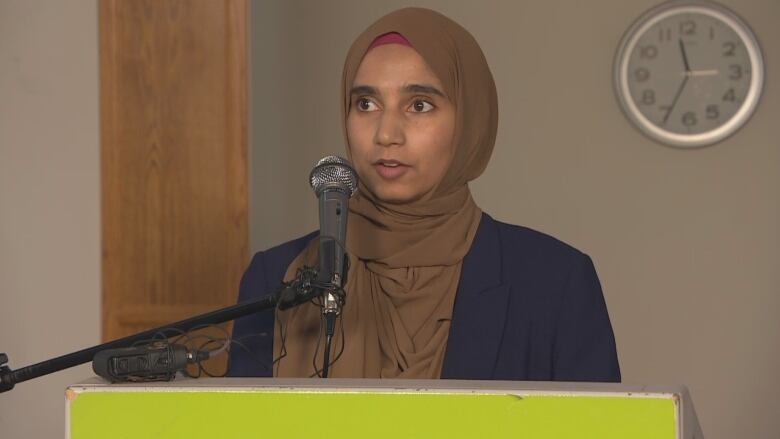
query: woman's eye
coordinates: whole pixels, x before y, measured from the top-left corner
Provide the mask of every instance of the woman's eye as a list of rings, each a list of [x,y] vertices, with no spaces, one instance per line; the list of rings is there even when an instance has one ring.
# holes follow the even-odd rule
[[[434,109],[434,106],[430,103],[426,101],[422,100],[417,100],[413,102],[412,106],[412,110],[415,112],[426,112],[430,111]]]
[[[359,110],[364,111],[372,111],[376,109],[376,106],[370,99],[366,98],[359,98],[356,103]]]

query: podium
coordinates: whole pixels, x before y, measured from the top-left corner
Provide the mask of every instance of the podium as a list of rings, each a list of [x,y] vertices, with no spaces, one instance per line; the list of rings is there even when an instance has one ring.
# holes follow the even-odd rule
[[[73,439],[112,438],[302,438],[306,437],[363,438],[472,438],[683,439],[701,439],[702,435],[688,391],[683,387],[661,387],[589,383],[429,380],[301,379],[240,378],[180,379],[165,383],[112,384],[96,378],[71,386],[66,391],[66,437]]]

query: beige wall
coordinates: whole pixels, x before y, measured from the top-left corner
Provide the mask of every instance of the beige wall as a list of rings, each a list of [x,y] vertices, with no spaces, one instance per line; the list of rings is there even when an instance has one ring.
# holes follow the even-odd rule
[[[376,17],[398,7],[416,3],[438,9],[466,26],[483,46],[499,87],[500,125],[496,149],[487,173],[471,186],[479,204],[500,220],[530,226],[558,237],[589,253],[596,261],[615,328],[625,383],[687,384],[691,390],[707,438],[771,438],[780,436],[776,397],[780,390],[780,270],[776,269],[780,258],[780,147],[777,137],[780,71],[774,67],[780,53],[780,2],[773,0],[723,0],[751,25],[763,45],[767,66],[766,92],[756,114],[738,134],[716,146],[694,151],[673,150],[650,141],[630,126],[618,107],[611,88],[612,61],[617,44],[630,23],[656,2],[648,0],[552,1],[361,1],[280,1],[253,2],[252,188],[251,247],[256,250],[300,235],[317,227],[315,200],[305,180],[312,165],[321,155],[344,152],[337,95],[343,58],[352,39]]]
[[[0,0],[0,350],[9,354],[14,369],[97,343],[99,339],[99,291],[100,285],[97,6],[95,0],[64,2],[57,0]],[[66,385],[92,375],[88,365],[20,384],[12,392],[0,394],[0,438],[64,438],[64,389]]]

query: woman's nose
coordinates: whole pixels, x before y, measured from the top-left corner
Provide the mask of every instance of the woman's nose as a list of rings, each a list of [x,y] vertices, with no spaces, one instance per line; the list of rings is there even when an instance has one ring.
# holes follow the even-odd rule
[[[403,116],[393,111],[383,111],[379,119],[379,123],[375,135],[375,143],[382,146],[402,145],[405,140],[403,124]]]

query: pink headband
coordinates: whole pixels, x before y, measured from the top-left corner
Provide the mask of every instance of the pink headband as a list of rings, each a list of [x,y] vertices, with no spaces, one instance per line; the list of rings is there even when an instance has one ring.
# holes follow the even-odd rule
[[[409,47],[413,47],[411,44],[404,36],[397,32],[390,32],[381,35],[375,38],[374,40],[369,46],[367,50],[368,51],[378,46],[388,44],[399,44],[404,45]]]

